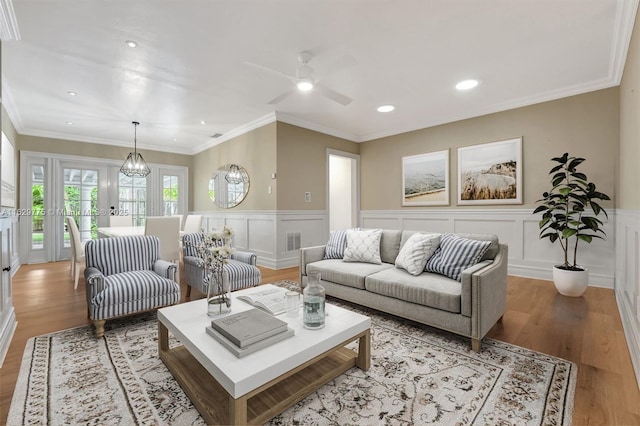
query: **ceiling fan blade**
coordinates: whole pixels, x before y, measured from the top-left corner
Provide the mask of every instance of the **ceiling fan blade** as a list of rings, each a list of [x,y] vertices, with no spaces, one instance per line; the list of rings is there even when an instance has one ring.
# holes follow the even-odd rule
[[[251,62],[245,61],[244,64],[251,66],[278,76],[287,78],[288,79],[295,82],[296,81],[296,77],[290,75],[259,64],[256,64]]]
[[[285,92],[268,102],[268,104],[276,104],[280,102],[288,97],[295,92],[295,89],[292,89]]]
[[[315,87],[319,93],[328,98],[344,106],[350,104],[353,100],[350,98],[331,89],[325,86],[320,84],[316,84]]]

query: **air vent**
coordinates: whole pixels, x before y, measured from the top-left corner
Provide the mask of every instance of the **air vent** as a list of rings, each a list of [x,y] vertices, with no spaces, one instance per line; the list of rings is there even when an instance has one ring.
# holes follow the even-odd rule
[[[216,133],[210,136],[212,138],[218,138],[222,136],[224,134],[220,133]]]
[[[287,242],[286,251],[292,251],[299,250],[300,248],[300,240],[301,236],[300,232],[297,232],[293,233],[287,233]]]

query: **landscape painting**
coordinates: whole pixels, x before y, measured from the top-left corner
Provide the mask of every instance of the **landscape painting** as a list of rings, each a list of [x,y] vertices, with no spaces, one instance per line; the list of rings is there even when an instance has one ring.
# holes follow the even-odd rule
[[[402,162],[403,186],[402,191],[403,195],[402,206],[409,206],[442,205],[449,205],[449,150],[442,151],[412,156],[403,157]]]
[[[516,138],[507,140],[479,145],[458,148],[458,204],[522,204],[522,170],[521,147],[522,138]]]

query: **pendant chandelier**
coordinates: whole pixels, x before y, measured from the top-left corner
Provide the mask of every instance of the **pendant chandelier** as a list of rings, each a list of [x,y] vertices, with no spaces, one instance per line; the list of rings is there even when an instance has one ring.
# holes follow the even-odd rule
[[[150,174],[150,170],[148,166],[140,153],[137,153],[137,126],[141,123],[134,121],[132,123],[134,126],[134,151],[129,153],[129,154],[119,171],[129,177],[145,177]]]

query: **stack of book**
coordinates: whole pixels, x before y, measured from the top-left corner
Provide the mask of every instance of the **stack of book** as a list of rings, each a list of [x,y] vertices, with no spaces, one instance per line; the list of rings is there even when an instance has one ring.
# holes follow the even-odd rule
[[[235,355],[240,358],[244,356],[294,335],[294,330],[289,328],[286,322],[273,316],[259,309],[254,308],[249,310],[212,320],[211,325],[206,327],[207,333],[213,337]]]

